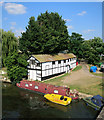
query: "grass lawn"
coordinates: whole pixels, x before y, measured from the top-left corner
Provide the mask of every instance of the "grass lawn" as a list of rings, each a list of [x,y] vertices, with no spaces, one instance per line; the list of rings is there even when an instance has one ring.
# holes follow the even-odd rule
[[[76,71],[82,69],[82,67],[83,66],[79,65],[77,67],[72,70],[72,71]]]
[[[63,82],[61,81],[65,78],[63,77],[70,75],[70,73],[66,73],[63,75],[49,80],[43,81],[45,83],[49,83],[54,85],[54,84],[58,86],[62,85]]]
[[[99,76],[103,76],[104,73],[100,72],[102,73],[91,73],[94,75]]]
[[[72,71],[71,73],[65,74],[62,76],[46,81],[44,82],[47,83],[48,83],[59,86],[66,86],[73,90],[74,89],[78,90],[77,91],[91,95],[96,95],[98,94],[102,96],[102,91],[104,92],[103,86],[104,86],[102,83],[102,78],[98,78],[90,75],[90,73],[86,73],[86,72],[81,65],[77,70],[78,71]],[[79,69],[80,67],[80,71]]]

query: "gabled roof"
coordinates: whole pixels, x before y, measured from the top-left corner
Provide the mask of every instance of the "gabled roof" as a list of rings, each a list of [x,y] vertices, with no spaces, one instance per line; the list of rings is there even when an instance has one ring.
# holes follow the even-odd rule
[[[56,55],[44,54],[32,55],[34,57],[40,62],[48,62],[52,61],[63,60],[71,58],[75,58],[76,56],[75,55],[71,53],[67,54],[60,53]]]

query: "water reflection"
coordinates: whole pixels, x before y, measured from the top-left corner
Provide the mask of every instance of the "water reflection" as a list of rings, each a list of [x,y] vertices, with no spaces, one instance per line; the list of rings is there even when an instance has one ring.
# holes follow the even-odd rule
[[[95,111],[89,107],[86,107],[85,103],[82,100],[78,102],[73,102],[67,106],[64,106],[53,103],[47,100],[43,97],[43,95],[35,93],[35,92],[30,91],[22,89],[19,88],[10,84],[4,84],[2,85],[3,99],[3,118],[95,118],[97,111]]]

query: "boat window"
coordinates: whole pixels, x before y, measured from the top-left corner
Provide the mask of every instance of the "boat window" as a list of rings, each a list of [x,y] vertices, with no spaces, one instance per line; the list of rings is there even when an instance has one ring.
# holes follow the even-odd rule
[[[96,103],[96,99],[92,98],[92,101]]]
[[[46,87],[45,90],[47,90]]]
[[[35,86],[35,89],[38,89],[38,86]]]
[[[92,102],[97,105],[99,105],[99,103],[96,99],[92,98]]]
[[[64,101],[67,101],[67,98],[65,98]]]
[[[26,87],[28,87],[28,84],[25,84]]]
[[[63,100],[64,98],[64,96],[62,96],[61,95],[60,100]]]
[[[58,93],[58,90],[54,90],[54,93]]]

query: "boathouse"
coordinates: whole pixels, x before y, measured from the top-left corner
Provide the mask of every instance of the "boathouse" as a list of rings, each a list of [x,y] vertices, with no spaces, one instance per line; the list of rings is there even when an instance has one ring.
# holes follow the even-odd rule
[[[70,72],[70,70],[76,67],[76,59],[77,59],[75,55],[71,53],[67,54],[60,53],[56,55],[43,54],[33,55],[29,58],[27,62],[29,63],[28,68],[28,79],[31,80],[37,80],[41,81],[57,75],[60,75],[61,74]]]

